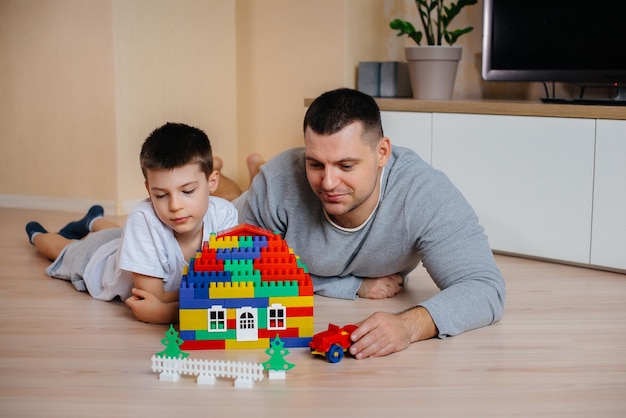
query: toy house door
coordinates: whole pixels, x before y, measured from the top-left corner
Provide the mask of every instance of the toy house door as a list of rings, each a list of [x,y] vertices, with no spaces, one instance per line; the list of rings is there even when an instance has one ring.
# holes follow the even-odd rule
[[[243,307],[236,309],[237,321],[236,319],[237,333],[237,341],[258,341],[258,313],[256,308],[248,307]]]

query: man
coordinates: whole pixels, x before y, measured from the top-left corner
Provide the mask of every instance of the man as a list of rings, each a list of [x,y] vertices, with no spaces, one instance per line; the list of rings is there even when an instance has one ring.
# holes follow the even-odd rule
[[[400,147],[392,148],[390,140],[383,135],[379,108],[371,97],[352,89],[338,89],[323,94],[310,105],[304,120],[304,147],[287,150],[262,165],[253,179],[250,189],[235,200],[241,221],[279,232],[307,266],[313,279],[315,292],[324,296],[352,299],[357,296],[369,298],[391,297],[401,290],[403,280],[421,261],[441,291],[429,299],[398,314],[377,312],[361,322],[351,337],[353,344],[349,351],[358,359],[387,355],[405,349],[410,343],[438,336],[442,338],[494,323],[502,317],[505,297],[505,284],[493,258],[488,242],[472,208],[446,177],[419,158],[413,151]],[[253,160],[248,161],[252,174],[257,171]]]

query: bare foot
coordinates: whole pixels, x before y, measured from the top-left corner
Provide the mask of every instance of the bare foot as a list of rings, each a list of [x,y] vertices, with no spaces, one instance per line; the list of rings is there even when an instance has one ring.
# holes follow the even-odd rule
[[[223,167],[223,160],[219,157],[213,157],[213,169],[221,172],[221,171]]]
[[[261,166],[266,162],[261,155],[257,153],[252,153],[247,157],[246,162],[248,167],[249,173],[250,181],[251,183],[253,179],[259,172]]]
[[[223,165],[223,160],[219,157],[213,156],[213,166],[214,170],[220,172],[220,178],[217,189],[213,194],[214,195],[231,201],[240,195],[242,192],[238,185],[231,179],[225,176],[221,172]]]

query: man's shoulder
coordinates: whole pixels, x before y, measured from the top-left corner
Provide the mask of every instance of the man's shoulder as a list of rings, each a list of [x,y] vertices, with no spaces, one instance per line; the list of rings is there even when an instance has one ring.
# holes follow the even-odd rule
[[[390,172],[405,175],[407,172],[416,174],[417,173],[427,171],[435,171],[433,167],[425,161],[414,151],[408,148],[397,146],[392,147],[392,155],[388,165]]]
[[[293,147],[295,148],[290,148],[279,153],[270,159],[262,166],[262,170],[273,172],[277,170],[281,172],[288,170],[293,170],[303,166],[304,158],[304,147]]]

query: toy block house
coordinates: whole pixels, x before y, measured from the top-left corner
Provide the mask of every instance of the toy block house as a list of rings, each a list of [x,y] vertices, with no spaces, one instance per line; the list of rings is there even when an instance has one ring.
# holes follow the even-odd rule
[[[242,224],[217,234],[212,234],[210,239],[189,263],[189,267],[181,280],[179,314],[180,338],[184,340],[181,349],[223,349],[270,348],[270,340],[278,335],[286,347],[307,347],[314,333],[313,308],[313,285],[307,269],[279,234],[248,224]]]

